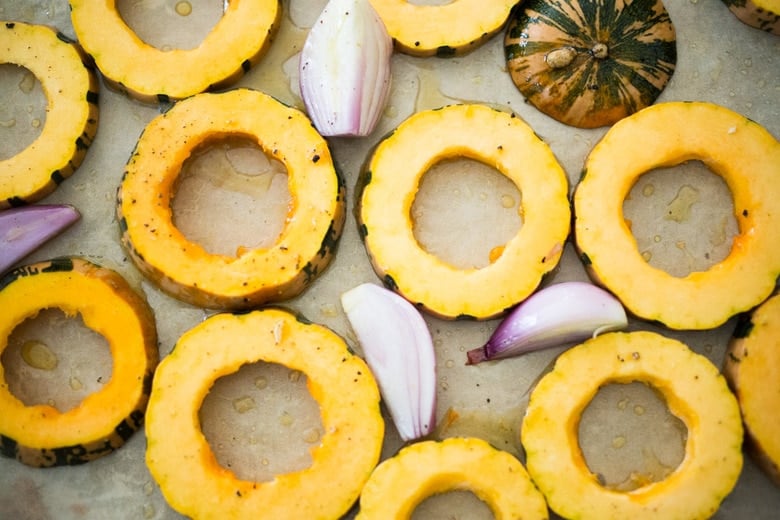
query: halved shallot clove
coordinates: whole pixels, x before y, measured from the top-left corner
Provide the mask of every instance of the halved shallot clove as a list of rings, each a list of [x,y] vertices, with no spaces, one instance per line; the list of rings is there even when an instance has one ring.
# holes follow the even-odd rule
[[[476,364],[483,361],[506,358],[571,342],[579,341],[603,332],[622,329],[627,326],[627,316],[622,304],[610,293],[592,284],[583,282],[564,282],[549,286],[537,292],[518,305],[499,325],[485,345],[467,352],[467,364]]]
[[[436,391],[436,360],[430,332],[421,314],[412,304],[396,293],[374,284],[364,283],[342,294],[341,302],[351,326],[361,346],[365,360],[377,381],[383,399],[402,439],[407,442],[430,434],[435,425]]]
[[[391,80],[391,62],[393,43],[381,19],[368,0],[329,0],[305,40],[299,63],[301,95],[310,118],[322,136],[367,136],[373,131],[386,106]]]
[[[66,229],[80,218],[80,214],[73,206],[54,204],[50,205],[36,205],[24,206],[0,211],[0,275],[20,260],[35,250],[43,244]]]

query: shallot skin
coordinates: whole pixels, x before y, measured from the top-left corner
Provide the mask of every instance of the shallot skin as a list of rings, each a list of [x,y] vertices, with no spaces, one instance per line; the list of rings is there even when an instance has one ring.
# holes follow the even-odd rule
[[[471,365],[486,361],[506,358],[585,339],[603,332],[622,329],[628,326],[626,313],[621,303],[610,293],[590,283],[573,281],[553,284],[537,292],[516,307],[498,326],[485,345],[467,352],[467,364]]]
[[[0,212],[0,274],[5,272],[20,260],[60,233],[80,219],[80,214],[77,209],[72,206],[63,204],[53,204],[45,205],[41,204],[14,208],[6,210]]]
[[[299,66],[301,95],[308,114],[318,132],[324,136],[367,136],[373,132],[387,103],[391,81],[391,59],[393,51],[393,43],[382,20],[368,0],[329,0],[307,36],[301,53]]]

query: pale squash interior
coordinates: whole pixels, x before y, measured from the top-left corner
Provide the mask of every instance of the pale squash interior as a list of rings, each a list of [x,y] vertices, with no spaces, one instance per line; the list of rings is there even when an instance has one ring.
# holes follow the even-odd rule
[[[180,49],[187,50],[195,48],[200,45],[222,16],[224,7],[223,0],[212,0],[208,2],[192,0],[182,0],[162,2],[139,2],[135,0],[116,0],[116,9],[120,16],[128,26],[145,43],[161,50]]]
[[[731,251],[734,237],[740,232],[734,213],[734,203],[729,189],[722,177],[712,172],[701,161],[689,161],[672,167],[654,169],[640,176],[632,188],[623,204],[624,215],[637,242],[637,247],[643,258],[652,266],[681,279],[694,271],[704,271],[728,257]],[[644,219],[635,218],[635,215],[646,215]]]
[[[184,163],[177,181],[172,207],[174,224],[188,241],[199,243],[209,254],[238,257],[242,252],[251,249],[272,247],[282,232],[292,203],[286,167],[277,160],[268,157],[255,141],[239,136],[228,136],[208,141],[199,146]]]
[[[487,266],[500,256],[506,243],[517,234],[522,224],[521,193],[513,182],[493,168],[473,159],[458,158],[439,161],[423,175],[411,211],[411,216],[415,238],[425,250],[458,269],[482,268]]]
[[[18,325],[9,337],[7,346],[0,356],[11,393],[26,405],[47,404],[61,412],[65,412],[80,404],[86,396],[104,387],[111,377],[113,369],[113,359],[106,339],[84,325],[80,315],[70,318],[58,309],[46,309]]]
[[[10,63],[0,63],[0,98],[3,102],[0,106],[0,161],[10,158],[19,153],[35,141],[41,133],[46,120],[47,99],[40,82],[30,70],[25,67]]]
[[[251,481],[272,481],[275,475],[310,468],[312,461],[310,450],[319,443],[324,433],[318,404],[308,391],[306,374],[275,363],[256,362],[244,365],[235,373],[219,378],[210,389],[199,410],[201,428],[219,464],[230,470],[240,479]]]

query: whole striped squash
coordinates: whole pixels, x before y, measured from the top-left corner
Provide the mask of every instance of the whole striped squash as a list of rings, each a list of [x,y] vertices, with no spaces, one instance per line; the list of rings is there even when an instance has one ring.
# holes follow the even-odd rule
[[[518,5],[510,19],[505,37],[505,55],[512,80],[527,100],[544,113],[567,125],[583,128],[594,128],[608,125],[653,103],[667,84],[674,71],[677,57],[675,29],[662,0],[529,0]]]

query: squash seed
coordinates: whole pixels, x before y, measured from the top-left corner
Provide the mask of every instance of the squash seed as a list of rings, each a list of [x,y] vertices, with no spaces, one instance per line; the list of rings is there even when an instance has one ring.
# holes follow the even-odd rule
[[[22,345],[21,352],[22,359],[30,366],[37,369],[50,371],[55,369],[59,363],[56,354],[45,344],[36,340],[28,340]]]

